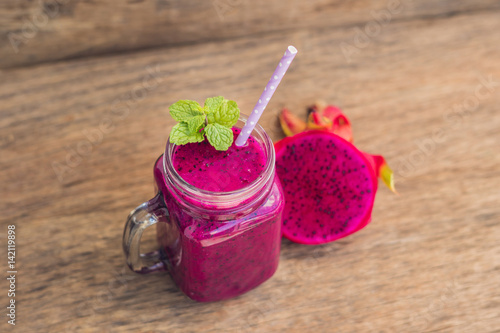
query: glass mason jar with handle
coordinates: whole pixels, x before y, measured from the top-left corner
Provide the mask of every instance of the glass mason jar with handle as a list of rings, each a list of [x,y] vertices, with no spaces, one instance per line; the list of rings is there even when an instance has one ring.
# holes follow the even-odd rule
[[[197,301],[216,301],[236,296],[251,290],[271,277],[277,269],[280,249],[282,214],[284,207],[284,195],[275,171],[275,155],[273,143],[261,126],[257,125],[251,135],[262,147],[266,157],[266,162],[263,170],[256,180],[237,190],[226,192],[213,192],[200,189],[184,181],[174,168],[173,157],[176,146],[168,141],[164,154],[155,163],[154,172],[157,194],[154,198],[136,208],[128,217],[123,236],[123,245],[127,263],[132,270],[139,273],[149,273],[157,271],[168,270],[178,287],[188,296]],[[153,253],[141,254],[139,249],[141,236],[145,228],[156,223],[157,236],[159,250]],[[220,175],[207,175],[207,182],[228,182],[231,178]],[[247,117],[241,116],[235,127],[243,127]]]

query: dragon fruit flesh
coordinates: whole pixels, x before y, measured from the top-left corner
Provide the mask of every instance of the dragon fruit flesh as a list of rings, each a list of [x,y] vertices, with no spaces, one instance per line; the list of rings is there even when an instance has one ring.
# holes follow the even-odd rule
[[[333,241],[347,236],[365,227],[371,221],[371,214],[377,189],[377,177],[381,178],[388,187],[395,192],[392,172],[382,156],[367,154],[357,149],[352,143],[352,133],[349,121],[339,108],[331,106],[323,107],[316,105],[310,111],[307,124],[285,109],[280,115],[280,122],[287,137],[275,143],[276,155],[276,169],[283,186],[285,194],[285,207],[283,225],[283,235],[292,241],[305,244],[319,244]]]

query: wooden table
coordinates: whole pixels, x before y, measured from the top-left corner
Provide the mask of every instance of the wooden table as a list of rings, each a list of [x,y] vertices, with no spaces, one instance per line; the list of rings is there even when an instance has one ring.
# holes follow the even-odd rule
[[[313,9],[300,0],[299,12],[279,30],[273,22],[265,32],[256,18],[246,22],[246,30],[201,43],[205,35],[184,45],[165,44],[148,50],[114,53],[85,58],[78,55],[92,53],[92,45],[84,52],[62,44],[25,66],[0,71],[0,150],[1,268],[7,275],[7,225],[16,226],[16,327],[7,324],[2,313],[1,332],[303,332],[500,332],[500,153],[500,4],[496,1],[440,1],[406,2],[400,12],[390,14],[390,21],[379,25],[370,11],[388,9],[386,2],[351,1],[344,5],[315,0]],[[177,289],[167,273],[138,276],[126,268],[121,247],[123,224],[129,211],[153,195],[152,164],[162,151],[172,124],[167,107],[178,99],[202,99],[219,94],[237,101],[244,113],[250,111],[287,44],[294,44],[300,52],[260,123],[276,141],[282,137],[275,114],[286,104],[296,115],[305,115],[305,107],[319,99],[341,106],[352,121],[356,143],[363,151],[384,154],[395,171],[399,197],[380,187],[371,225],[354,235],[322,246],[303,246],[283,240],[280,265],[274,277],[260,287],[235,299],[207,304],[192,302]],[[25,65],[34,49],[26,47],[19,55],[2,57],[4,66]],[[227,18],[215,24],[229,29],[243,9],[234,8]],[[1,300],[5,311],[8,285],[3,278]],[[145,247],[154,248],[152,229],[145,236]],[[60,53],[69,61],[41,57]],[[115,48],[124,51],[138,46],[133,44]]]

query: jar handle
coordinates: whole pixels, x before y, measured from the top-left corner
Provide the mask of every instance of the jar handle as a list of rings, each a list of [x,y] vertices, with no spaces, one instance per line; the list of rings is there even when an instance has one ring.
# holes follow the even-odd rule
[[[167,270],[164,263],[160,259],[159,251],[155,251],[143,254],[140,253],[140,243],[141,237],[145,229],[150,226],[155,224],[163,219],[168,218],[169,214],[164,202],[162,194],[160,190],[157,195],[152,199],[142,204],[130,213],[127,219],[123,235],[122,243],[127,263],[131,270],[137,273],[146,274],[154,272]]]

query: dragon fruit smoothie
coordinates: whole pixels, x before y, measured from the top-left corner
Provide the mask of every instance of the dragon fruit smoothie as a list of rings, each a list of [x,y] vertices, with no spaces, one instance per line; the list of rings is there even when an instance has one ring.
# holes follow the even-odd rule
[[[262,146],[252,136],[244,147],[238,147],[233,144],[227,151],[218,151],[206,141],[176,147],[173,158],[174,167],[179,175],[188,183],[200,189],[215,192],[227,192],[241,189],[256,179],[263,172],[266,161],[266,154]],[[235,140],[241,130],[240,129],[233,127],[233,134]]]
[[[282,189],[274,169],[274,149],[270,140],[264,133],[266,140],[258,139],[258,134],[249,138],[244,146],[236,147],[234,143],[227,151],[217,151],[206,141],[167,148],[164,158],[160,158],[155,165],[155,179],[169,213],[169,218],[157,225],[157,233],[163,260],[175,282],[186,295],[197,301],[215,301],[237,296],[256,287],[272,276],[278,265],[281,238],[281,221],[284,204]],[[240,132],[239,128],[233,127],[234,140]]]
[[[169,106],[169,114],[177,123],[172,127],[164,154],[155,162],[154,173],[156,189],[154,197],[135,208],[127,217],[122,239],[122,245],[127,264],[134,272],[146,274],[167,269],[178,287],[191,299],[204,302],[216,301],[238,296],[258,286],[271,277],[277,269],[280,251],[282,218],[285,204],[283,191],[276,172],[276,155],[272,140],[258,123],[261,116],[297,52],[295,47],[289,46],[282,57],[249,117],[243,116],[236,102],[220,96],[206,98],[203,105],[194,100],[181,99]],[[148,253],[140,253],[141,236],[147,227],[156,225],[159,250]]]

